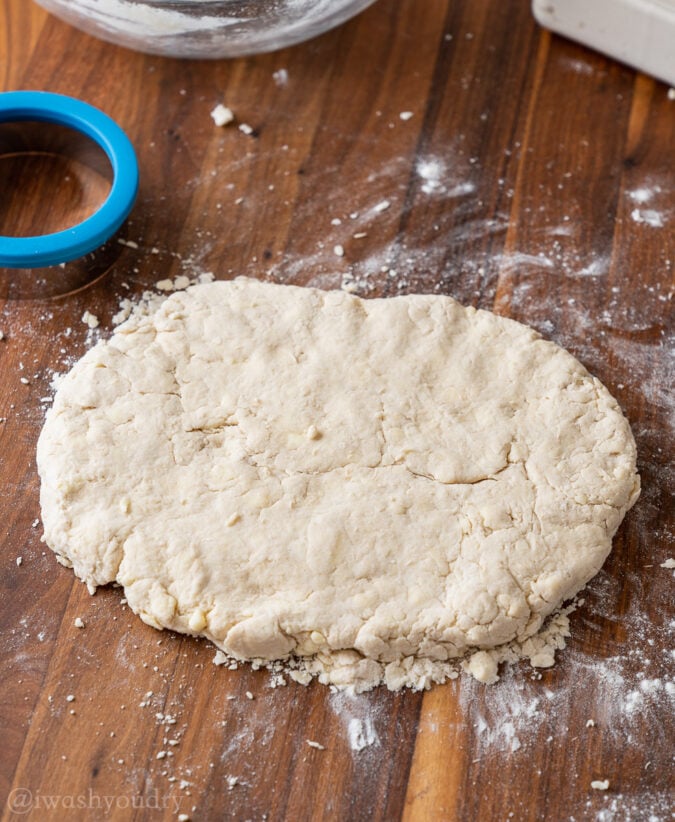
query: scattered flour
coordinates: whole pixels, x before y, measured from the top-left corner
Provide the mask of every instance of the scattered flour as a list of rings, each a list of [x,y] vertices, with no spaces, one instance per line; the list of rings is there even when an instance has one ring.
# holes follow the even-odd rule
[[[435,272],[434,290],[466,293],[474,283],[476,300],[488,298],[498,277],[509,287],[510,310],[530,318],[540,330],[563,344],[576,344],[576,353],[591,367],[609,352],[616,357],[626,391],[644,391],[645,401],[655,419],[652,431],[646,423],[636,432],[642,453],[656,454],[656,444],[663,442],[662,415],[673,412],[673,401],[663,377],[647,369],[653,345],[622,339],[614,333],[648,328],[656,300],[671,301],[672,292],[644,294],[644,315],[622,303],[620,271],[607,315],[599,318],[579,299],[560,306],[557,287],[566,278],[605,277],[609,270],[610,255],[587,259],[562,244],[568,237],[575,241],[580,226],[573,221],[551,224],[534,235],[536,254],[513,250],[486,253],[484,242],[507,233],[507,212],[487,221],[476,211],[466,211],[460,225],[434,225],[439,243],[416,247],[379,240],[375,231],[389,215],[377,211],[368,226],[374,244],[352,262],[348,282],[358,293],[402,293],[418,287],[417,271]],[[611,579],[603,571],[591,586],[606,608],[600,612],[601,619],[620,622],[627,639],[603,658],[573,645],[565,657],[569,685],[583,684],[583,691],[576,692],[593,718],[587,732],[606,734],[620,751],[630,746],[639,728],[652,728],[655,747],[672,744],[663,722],[672,716],[675,701],[673,635],[675,619],[660,624],[640,611],[639,598],[633,597],[628,613],[616,614],[618,597],[625,580]],[[479,757],[518,757],[548,732],[551,743],[566,734],[573,709],[568,686],[549,691],[542,683],[507,671],[493,687],[485,689],[467,676],[446,686],[457,690],[462,710],[461,722],[474,729]],[[381,713],[379,694],[352,696],[340,691],[329,696],[330,707],[344,720],[344,737],[361,761],[378,743],[354,748],[349,728],[355,727],[354,740],[360,742],[387,727],[391,716]],[[600,822],[659,822],[672,818],[672,792],[658,791],[647,794],[612,794],[600,812],[589,806],[585,817]],[[283,264],[268,269],[269,278],[291,282],[311,271],[310,284],[338,288],[345,273],[335,267],[332,238],[313,255],[288,255]],[[667,214],[655,201],[662,188],[648,181],[625,194],[635,206],[630,218],[651,228],[664,228]],[[244,749],[256,757],[269,729],[243,723],[231,735],[221,756]],[[421,190],[424,195],[447,196],[458,186],[472,186],[466,179],[449,184],[432,158],[422,162]],[[146,290],[138,299],[121,298],[114,325],[165,297]],[[659,501],[648,489],[635,515],[643,533],[647,533]],[[138,648],[130,642],[118,651],[123,669],[131,673],[141,666]],[[664,465],[653,461],[651,471],[654,483],[668,484]],[[607,339],[582,348],[580,338],[599,329]],[[192,281],[199,281],[198,261],[182,260]],[[305,671],[292,670],[290,677],[307,685],[313,676]],[[119,25],[135,24],[144,34],[147,19],[126,21],[121,15]],[[439,717],[422,727],[424,732],[438,733]],[[550,298],[543,297],[537,279],[551,284]],[[655,262],[672,273],[672,262],[664,257]],[[627,581],[633,592],[644,590],[637,579]],[[58,337],[63,345],[73,330],[67,327]],[[216,654],[214,664],[237,664]],[[655,643],[672,650],[656,656]],[[568,65],[571,70],[587,74],[586,67]],[[61,375],[54,373],[50,386],[55,389]],[[35,637],[42,643],[47,635],[41,630]],[[673,559],[667,559],[660,567],[672,568]],[[668,98],[675,101],[675,89],[668,89]],[[585,617],[593,632],[598,624]],[[122,2],[109,2],[108,7],[122,7]],[[573,330],[566,329],[560,320],[566,319]],[[132,241],[123,243],[134,249],[139,246]],[[343,236],[334,238],[349,248]],[[280,675],[270,671],[270,682]],[[560,241],[557,247],[547,237]]]
[[[351,750],[356,751],[362,751],[364,748],[379,744],[379,739],[375,730],[372,719],[368,717],[365,719],[353,718],[349,720],[348,729],[348,737]]]
[[[584,61],[579,59],[566,58],[559,61],[564,68],[577,74],[589,76],[593,75],[595,71],[594,66]]]
[[[381,743],[377,728],[379,724],[383,729],[388,719],[382,705],[375,701],[371,701],[368,697],[359,697],[333,689],[328,703],[334,713],[341,721],[351,751],[357,754],[372,747],[379,747]]]
[[[636,222],[645,224],[655,228],[661,228],[664,224],[663,218],[661,213],[652,209],[636,209],[631,212],[631,218]]]
[[[634,202],[638,204],[643,204],[651,201],[656,194],[661,192],[661,187],[657,185],[658,186],[642,186],[627,192],[627,196]]]
[[[242,22],[239,18],[231,17],[199,16],[123,0],[79,0],[80,13],[100,25],[111,34],[128,34],[146,38],[148,30],[164,36],[185,34],[193,32],[214,30]]]
[[[476,188],[475,184],[468,180],[463,181],[453,180],[449,174],[444,162],[437,158],[430,157],[418,160],[416,167],[416,174],[422,181],[421,190],[428,195],[441,195],[448,199],[452,199],[466,196],[475,192]]]

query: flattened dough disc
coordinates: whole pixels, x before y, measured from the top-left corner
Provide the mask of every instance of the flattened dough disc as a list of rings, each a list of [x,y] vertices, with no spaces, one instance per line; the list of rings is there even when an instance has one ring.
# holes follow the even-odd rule
[[[419,295],[366,301],[345,293],[272,285],[244,278],[193,287],[169,297],[153,315],[130,320],[85,355],[61,382],[38,444],[42,510],[47,544],[92,587],[119,581],[132,609],[151,625],[205,636],[234,657],[272,659],[350,649],[382,665],[410,656],[443,661],[533,635],[548,615],[596,574],[610,550],[612,536],[639,492],[634,439],[614,398],[571,355],[518,322],[462,306],[449,297]]]

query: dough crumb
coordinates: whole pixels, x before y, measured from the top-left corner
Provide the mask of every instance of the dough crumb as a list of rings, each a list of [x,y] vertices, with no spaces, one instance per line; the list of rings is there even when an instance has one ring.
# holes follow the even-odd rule
[[[413,116],[413,112],[411,111],[402,111],[404,112],[400,112],[399,117],[402,121],[406,121],[410,120]]]
[[[90,312],[91,311],[86,310],[82,316],[81,320],[85,324],[91,329],[93,329],[99,326],[99,320],[97,316]]]
[[[240,519],[240,514],[237,512],[235,512],[230,515],[226,521],[226,526],[230,527],[236,524]]]
[[[246,698],[250,700],[254,700],[254,696],[252,692],[250,691],[246,691],[245,694]]]
[[[74,626],[77,628],[81,629],[85,628],[85,624],[83,620],[79,617],[74,618]]]
[[[23,557],[21,556],[17,556],[16,559],[16,564],[17,566],[21,566],[23,561]]]
[[[493,655],[486,651],[479,651],[471,655],[471,657],[462,664],[466,671],[479,681],[488,684],[492,684],[499,680],[498,671],[498,665]]]
[[[211,117],[217,127],[223,127],[233,122],[234,120],[234,115],[231,109],[222,104],[218,104],[211,112]]]
[[[188,619],[188,626],[190,630],[197,633],[204,630],[208,623],[206,616],[202,610],[196,608]]]
[[[308,739],[306,741],[308,746],[322,751],[326,749],[325,746],[316,741]]]
[[[529,661],[533,668],[545,668],[552,667],[555,663],[555,657],[553,649],[548,647],[541,650],[531,656]]]
[[[119,310],[112,316],[112,324],[116,326],[125,321],[131,314],[135,305],[131,299],[127,298],[123,298],[119,304]]]
[[[310,425],[307,430],[306,435],[309,440],[316,440],[321,438],[321,435],[316,426]]]
[[[228,790],[232,790],[238,783],[239,785],[239,778],[235,776],[227,776],[226,778],[226,782]]]
[[[595,790],[604,791],[608,790],[610,784],[608,779],[604,780],[595,780],[591,782],[591,788]]]
[[[592,719],[588,719],[586,723],[586,727],[588,728],[595,727],[596,722]]]
[[[278,87],[284,87],[288,82],[289,76],[288,72],[284,67],[273,72],[273,79],[275,83]]]
[[[673,558],[668,558],[667,560],[662,563],[661,563],[660,567],[664,568],[665,569],[675,569],[675,559]]]
[[[246,135],[252,135],[254,131],[253,127],[246,123],[241,123],[238,127],[240,131]]]

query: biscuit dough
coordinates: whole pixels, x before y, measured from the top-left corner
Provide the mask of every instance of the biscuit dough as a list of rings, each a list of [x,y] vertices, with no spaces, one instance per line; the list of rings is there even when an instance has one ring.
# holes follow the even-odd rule
[[[152,315],[128,320],[107,340],[93,347],[62,380],[38,443],[38,462],[46,543],[92,588],[114,582],[123,586],[130,607],[149,625],[206,637],[232,658],[269,660],[311,656],[337,673],[324,681],[403,681],[393,675],[412,660],[443,662],[532,637],[549,615],[597,573],[611,549],[611,538],[639,492],[635,445],[628,423],[608,391],[568,353],[518,322],[462,306],[449,297],[418,295],[366,301],[346,293],[276,285],[243,278],[192,287],[169,297]]]

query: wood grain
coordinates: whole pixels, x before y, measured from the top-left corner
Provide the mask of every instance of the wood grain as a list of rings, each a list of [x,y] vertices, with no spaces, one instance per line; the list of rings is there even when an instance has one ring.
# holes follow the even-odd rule
[[[161,819],[314,820],[671,820],[673,721],[665,685],[672,680],[672,572],[659,567],[673,551],[672,394],[675,106],[661,83],[538,29],[522,2],[382,0],[344,27],[294,49],[238,61],[184,62],[141,55],[96,41],[23,2],[0,0],[0,89],[41,88],[72,94],[103,108],[127,130],[138,151],[142,174],[139,202],[120,236],[138,247],[115,243],[86,273],[105,274],[83,290],[53,299],[0,299],[0,424],[2,573],[0,577],[0,798],[3,819]],[[63,371],[92,343],[80,318],[86,309],[98,315],[105,336],[123,297],[139,295],[163,277],[206,272],[225,278],[240,274],[329,288],[348,283],[364,296],[437,291],[527,322],[571,351],[614,392],[632,423],[639,449],[644,494],[616,536],[614,551],[571,618],[573,636],[555,667],[537,676],[523,663],[489,689],[463,678],[423,693],[377,691],[357,697],[333,694],[321,685],[271,687],[268,672],[216,668],[208,644],[151,630],[125,608],[119,590],[100,590],[93,599],[40,542],[38,489],[34,452],[53,373]],[[6,165],[0,212],[15,228],[29,218],[63,220],[100,197],[100,182],[73,166],[72,196],[42,213],[50,185],[65,169],[56,162],[35,170]],[[218,101],[227,103],[254,134],[214,127],[208,113]],[[38,280],[4,271],[2,295]],[[7,207],[19,197],[37,207],[27,216]],[[590,781],[608,778],[608,792],[591,790]],[[273,72],[287,69],[288,84],[276,85]],[[67,285],[52,278],[43,295]],[[62,277],[81,276],[73,264]]]

